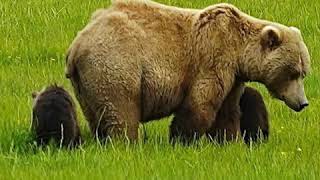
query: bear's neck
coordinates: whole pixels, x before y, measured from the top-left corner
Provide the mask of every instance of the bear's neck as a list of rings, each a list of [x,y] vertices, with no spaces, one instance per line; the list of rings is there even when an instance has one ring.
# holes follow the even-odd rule
[[[200,21],[195,20],[192,24],[189,42],[190,48],[186,55],[191,55],[190,60],[193,64],[192,67],[195,67],[195,70],[207,70],[210,72],[216,71],[218,69],[223,69],[224,73],[228,73],[236,79],[244,82],[249,81],[259,81],[259,68],[250,66],[254,64],[258,66],[260,64],[256,62],[246,62],[249,60],[245,57],[249,43],[257,43],[257,40],[263,27],[271,23],[270,22],[254,18],[241,12],[238,12],[242,18],[234,17],[227,17],[210,21],[206,23],[197,23]]]
[[[265,76],[266,72],[265,71],[264,64],[261,63],[264,61],[260,60],[264,57],[258,57],[261,56],[261,53],[256,52],[261,50],[253,47],[257,47],[257,45],[256,44],[260,42],[260,33],[261,29],[256,32],[251,34],[246,40],[244,48],[241,52],[241,55],[238,60],[238,71],[237,75],[238,79],[244,82],[258,82],[263,83]]]
[[[213,32],[211,32],[212,28],[201,29],[197,31],[192,33],[191,42],[190,44],[192,44],[191,49],[192,53],[188,53],[193,55],[191,62],[195,63],[197,69],[206,69],[209,71],[213,69],[223,69],[227,72],[231,74],[236,78],[240,75],[241,70],[239,64],[241,64],[242,53],[244,52],[245,47],[247,43],[247,39],[250,39],[248,35],[244,34],[239,30],[235,27],[228,26],[220,29],[218,28]]]

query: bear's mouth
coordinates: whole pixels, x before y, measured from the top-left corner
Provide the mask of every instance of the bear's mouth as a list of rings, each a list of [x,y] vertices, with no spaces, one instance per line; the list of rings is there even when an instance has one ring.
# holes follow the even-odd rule
[[[296,112],[301,112],[303,109],[304,108],[296,107],[297,106],[291,107],[289,105],[289,109],[290,108]]]
[[[309,105],[306,101],[306,103],[291,103],[288,101],[284,101],[285,103],[288,107],[296,112],[300,112],[304,109]]]
[[[286,98],[284,95],[281,95],[276,92],[272,91],[269,91],[272,97],[273,97],[279,100],[284,102],[288,107],[296,112],[301,112],[304,108],[308,106],[308,104],[306,103],[302,104],[304,103],[294,103]]]

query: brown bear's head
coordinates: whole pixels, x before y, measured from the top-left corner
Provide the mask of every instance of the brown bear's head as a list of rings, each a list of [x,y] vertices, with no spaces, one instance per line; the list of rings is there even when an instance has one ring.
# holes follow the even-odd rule
[[[251,64],[251,68],[248,68],[248,71],[252,70],[256,72],[251,74],[249,80],[258,81],[265,84],[271,95],[285,102],[287,106],[296,111],[300,111],[309,105],[305,94],[303,80],[308,73],[310,68],[310,57],[306,46],[298,29],[293,27],[288,27],[277,24],[272,24],[264,26],[261,30],[253,43],[249,43],[246,48],[245,57],[247,64]],[[250,74],[250,72],[246,73]]]

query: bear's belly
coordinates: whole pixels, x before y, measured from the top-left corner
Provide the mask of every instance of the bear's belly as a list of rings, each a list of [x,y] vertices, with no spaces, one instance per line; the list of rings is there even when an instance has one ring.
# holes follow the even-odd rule
[[[142,81],[142,117],[141,122],[147,122],[153,120],[162,118],[171,115],[178,107],[182,102],[184,98],[184,88],[177,78],[173,81],[168,79],[168,77],[165,77],[161,79],[154,79],[151,81]],[[178,84],[176,80],[178,80]]]

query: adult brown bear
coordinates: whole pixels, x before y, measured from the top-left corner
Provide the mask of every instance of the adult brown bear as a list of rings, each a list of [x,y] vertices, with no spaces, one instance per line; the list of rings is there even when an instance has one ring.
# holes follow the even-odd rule
[[[298,29],[251,17],[230,4],[217,4],[200,10],[176,8],[149,1],[129,0],[130,1],[119,0],[113,2],[110,8],[96,12],[91,21],[77,36],[69,48],[67,59],[66,75],[71,81],[79,101],[93,133],[101,138],[126,135],[130,140],[136,140],[138,136],[138,122],[147,122],[151,120],[167,116],[174,113],[175,117],[170,128],[170,135],[171,139],[181,138],[187,142],[202,135],[210,130],[222,129],[226,132],[228,139],[234,137],[240,130],[240,112],[239,101],[244,88],[244,82],[253,81],[264,83],[273,96],[283,101],[291,108],[297,111],[302,110],[308,103],[304,91],[303,79],[308,72],[310,63],[308,50]],[[218,114],[219,110],[223,112]]]

